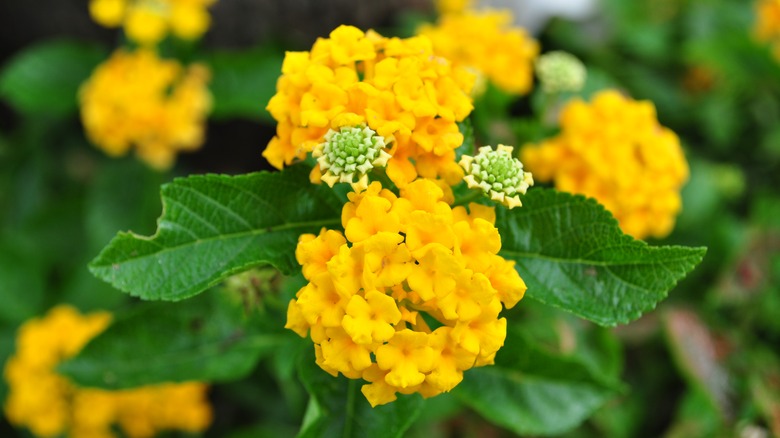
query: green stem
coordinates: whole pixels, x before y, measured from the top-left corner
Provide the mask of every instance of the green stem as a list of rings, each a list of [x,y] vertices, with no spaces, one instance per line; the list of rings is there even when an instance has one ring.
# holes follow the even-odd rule
[[[475,190],[471,189],[469,194],[461,198],[455,200],[454,204],[455,206],[462,205],[466,205],[471,202],[481,198],[485,195],[481,190]]]
[[[347,438],[351,437],[351,433],[355,411],[355,400],[357,389],[357,380],[353,379],[348,379],[347,397],[346,406],[346,417],[345,426],[343,432],[343,437]]]

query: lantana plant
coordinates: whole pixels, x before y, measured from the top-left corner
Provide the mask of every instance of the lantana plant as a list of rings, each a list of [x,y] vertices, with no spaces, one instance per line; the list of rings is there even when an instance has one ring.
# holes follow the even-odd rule
[[[245,374],[263,356],[275,352],[290,361],[311,396],[301,434],[307,437],[359,430],[371,436],[401,436],[420,412],[426,400],[450,392],[491,421],[522,434],[571,428],[622,387],[615,376],[607,378],[580,362],[545,352],[524,327],[547,306],[605,327],[628,323],[654,308],[701,259],[705,248],[652,246],[623,233],[616,218],[593,198],[535,186],[533,174],[523,165],[514,146],[477,146],[469,120],[473,107],[474,66],[451,62],[423,35],[401,40],[343,25],[305,52],[288,52],[268,110],[277,121],[277,134],[262,153],[277,170],[236,176],[202,175],[176,179],[162,188],[163,213],[153,237],[120,232],[90,264],[92,274],[143,300],[194,302],[199,309],[213,309],[214,318],[199,322],[211,343],[185,356],[199,366],[171,363],[160,373],[178,380],[221,381]],[[146,384],[160,377],[138,374],[127,334],[121,347],[109,342],[137,320],[130,319],[113,326],[60,369],[77,381],[107,386],[89,366],[109,366],[95,358],[109,351],[123,362],[111,371],[126,381]],[[562,413],[555,426],[535,417],[534,389],[512,376],[519,372],[553,378],[561,373],[576,377],[583,384],[559,393],[541,385],[536,395],[549,394]],[[241,327],[237,313],[209,304],[214,299],[194,297],[216,287],[241,292],[248,313],[260,303],[267,320]],[[276,285],[250,300],[243,285],[251,273],[268,272]],[[578,140],[567,124],[557,143],[575,148]],[[576,173],[584,182],[598,167],[579,166]],[[174,313],[171,325],[186,327],[187,317]],[[648,139],[646,157],[664,157],[649,151],[655,143]],[[642,182],[664,181],[664,167],[656,167],[661,176]],[[164,315],[153,309],[136,318]],[[618,137],[604,136],[604,149]],[[651,112],[643,107],[636,110],[649,117]],[[581,160],[610,158],[586,155]],[[249,289],[257,292],[256,277]]]

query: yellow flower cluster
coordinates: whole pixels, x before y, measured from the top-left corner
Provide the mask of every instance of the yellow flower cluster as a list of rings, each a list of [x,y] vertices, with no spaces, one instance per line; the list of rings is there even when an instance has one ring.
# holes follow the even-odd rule
[[[533,174],[537,181],[554,181],[558,190],[582,194],[595,198],[615,216],[624,232],[640,239],[650,236],[662,238],[672,231],[676,215],[681,209],[680,189],[688,177],[688,166],[676,134],[658,123],[653,103],[646,101],[635,101],[611,89],[594,95],[591,105],[579,100],[570,101],[563,109],[561,115],[561,134],[538,145],[524,147],[520,159]]]
[[[83,315],[69,306],[62,305],[52,309],[44,318],[29,320],[19,329],[16,353],[6,363],[4,375],[9,387],[9,394],[4,407],[6,416],[12,424],[27,427],[37,437],[109,438],[118,436],[112,431],[112,425],[118,424],[126,436],[133,438],[151,437],[159,431],[170,429],[179,429],[192,433],[202,431],[211,423],[211,410],[206,398],[207,385],[199,383],[167,384],[120,391],[111,391],[77,387],[54,371],[60,362],[77,354],[89,340],[105,329],[111,320],[110,314],[101,312]]]
[[[383,37],[372,30],[366,33],[352,26],[340,26],[331,33],[328,39],[318,38],[310,52],[287,52],[275,94],[266,108],[278,122],[276,135],[262,154],[273,166],[280,169],[298,159],[302,159],[320,143],[330,129],[337,131],[343,127],[358,127],[366,125],[384,139],[391,157],[387,164],[387,175],[400,187],[420,176],[443,179],[455,185],[462,176],[462,171],[455,161],[455,150],[464,141],[456,123],[463,120],[473,108],[469,94],[475,77],[463,69],[453,68],[447,60],[434,56],[430,41],[424,37],[404,39]]]
[[[476,366],[491,365],[506,336],[506,319],[498,317],[503,305],[511,308],[523,297],[526,287],[511,262],[497,255],[502,241],[494,225],[495,214],[492,208],[471,203],[469,213],[463,206],[452,208],[444,200],[452,197],[448,186],[421,178],[401,189],[400,198],[374,181],[366,191],[351,194],[341,214],[345,233],[323,229],[319,235],[302,235],[295,253],[308,283],[289,304],[287,326],[303,337],[309,332],[314,343],[318,366],[335,376],[340,373],[351,379],[363,379],[369,382],[361,390],[373,407],[396,400],[396,393],[420,393],[427,398],[450,390],[462,380],[464,371]]]
[[[441,17],[437,25],[424,25],[419,29],[419,33],[431,39],[436,54],[450,60],[455,64],[464,66],[478,72],[504,91],[521,95],[529,92],[533,84],[534,61],[539,53],[539,44],[521,28],[511,26],[513,18],[510,11],[467,11],[457,14],[448,14]]]
[[[81,118],[89,139],[108,154],[114,156],[124,155],[134,145],[140,158],[159,169],[166,169],[172,165],[178,151],[196,150],[203,143],[205,118],[211,106],[211,96],[206,86],[209,76],[208,70],[202,65],[194,65],[185,69],[177,61],[160,59],[153,51],[141,49],[134,52],[118,50],[105,62],[96,68],[91,77],[80,89]]]
[[[170,33],[180,38],[190,40],[195,39],[203,35],[210,25],[210,16],[207,10],[216,0],[90,0],[89,7],[90,14],[95,21],[103,26],[112,28],[122,26],[128,38],[142,45],[156,45]]]
[[[759,0],[756,4],[756,14],[757,18],[754,29],[756,37],[761,41],[766,42],[771,42],[773,51],[776,58],[780,60],[780,0]]]

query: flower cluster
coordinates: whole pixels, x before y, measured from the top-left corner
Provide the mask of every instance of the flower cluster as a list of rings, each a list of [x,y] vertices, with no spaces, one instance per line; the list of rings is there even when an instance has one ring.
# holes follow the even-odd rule
[[[493,200],[501,203],[510,209],[515,207],[522,206],[519,195],[524,194],[533,183],[533,178],[530,172],[524,172],[522,162],[513,156],[513,146],[498,145],[498,149],[494,150],[489,146],[480,147],[477,156],[463,155],[459,163],[466,172],[465,180],[469,188],[477,188]]]
[[[204,34],[210,25],[210,16],[207,10],[216,0],[90,0],[89,8],[90,14],[95,21],[103,26],[112,28],[122,26],[128,38],[142,45],[148,46],[157,44],[170,33],[180,38],[190,40],[198,38]]]
[[[108,313],[101,312],[83,315],[69,306],[62,305],[53,309],[44,318],[30,320],[21,326],[17,339],[17,351],[6,363],[4,375],[9,387],[9,393],[4,407],[7,418],[12,424],[29,428],[34,435],[41,437],[69,436],[74,437],[116,437],[111,427],[116,423],[129,438],[149,438],[161,430],[178,429],[193,433],[202,431],[211,423],[211,410],[206,399],[206,385],[198,383],[166,384],[119,391],[111,391],[77,387],[55,371],[60,362],[78,353],[88,341],[106,328],[111,318]]]
[[[756,15],[757,20],[754,27],[754,32],[757,38],[762,41],[771,43],[773,52],[776,58],[780,60],[780,0],[758,0],[756,4]]]
[[[205,119],[211,105],[211,97],[206,86],[209,74],[205,66],[195,65],[185,69],[177,61],[160,59],[153,51],[141,49],[134,52],[119,50],[96,69],[91,77],[80,89],[81,116],[87,135],[91,141],[111,156],[125,155],[132,146],[136,147],[138,156],[155,168],[164,169],[171,166],[178,151],[198,149],[203,142]]]
[[[421,178],[401,189],[400,198],[374,181],[364,192],[350,194],[341,214],[345,233],[323,229],[319,235],[302,235],[295,253],[308,283],[289,304],[287,327],[302,336],[311,335],[319,366],[334,376],[340,373],[349,378],[367,380],[361,390],[373,407],[396,399],[396,393],[418,392],[427,397],[451,390],[462,380],[464,371],[476,366],[491,364],[506,335],[506,320],[498,317],[503,305],[511,308],[522,298],[526,288],[511,262],[497,255],[502,241],[494,225],[495,213],[491,208],[471,203],[469,213],[463,206],[453,208],[443,200],[451,196],[448,186]]]
[[[539,52],[539,44],[521,28],[511,26],[512,16],[510,11],[467,11],[457,14],[448,14],[441,17],[437,25],[424,25],[419,29],[419,33],[431,39],[436,54],[478,72],[504,91],[515,94],[527,94],[533,86],[533,63]]]
[[[391,157],[387,164],[387,175],[400,187],[420,176],[444,179],[454,185],[462,176],[462,172],[455,162],[455,149],[464,141],[456,123],[463,120],[473,108],[469,94],[475,77],[463,69],[452,67],[448,61],[434,55],[430,41],[424,37],[404,39],[383,37],[372,31],[366,33],[352,26],[340,26],[331,33],[328,39],[318,38],[310,52],[287,52],[283,63],[282,74],[277,83],[277,91],[266,108],[278,122],[276,134],[262,154],[275,168],[281,168],[303,158],[322,142],[329,130],[337,131],[344,127],[367,127],[384,139]],[[318,173],[327,170],[316,167]]]
[[[595,94],[591,105],[579,100],[570,101],[563,109],[561,115],[561,134],[538,145],[525,147],[522,151],[521,159],[539,181],[554,181],[557,189],[594,197],[615,216],[624,232],[640,239],[650,236],[662,238],[672,231],[676,215],[681,209],[680,188],[688,178],[688,167],[676,133],[658,124],[653,104],[648,101],[634,101],[611,89]]]

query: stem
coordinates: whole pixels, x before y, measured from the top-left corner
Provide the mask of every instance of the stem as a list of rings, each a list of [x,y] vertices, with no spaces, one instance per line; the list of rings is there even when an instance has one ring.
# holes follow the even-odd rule
[[[471,202],[476,200],[484,196],[483,192],[479,190],[471,189],[469,194],[461,198],[455,200],[454,205],[466,205]]]
[[[346,418],[345,425],[343,433],[343,437],[347,438],[351,436],[351,431],[353,422],[351,421],[354,417],[355,413],[355,394],[357,391],[356,384],[357,386],[357,380],[352,379],[348,379],[347,397],[346,404]]]

